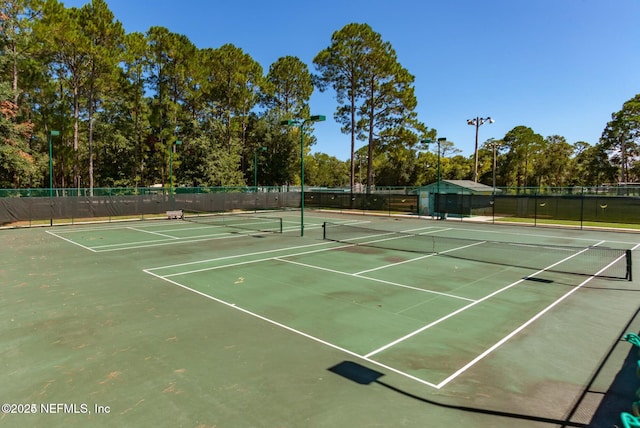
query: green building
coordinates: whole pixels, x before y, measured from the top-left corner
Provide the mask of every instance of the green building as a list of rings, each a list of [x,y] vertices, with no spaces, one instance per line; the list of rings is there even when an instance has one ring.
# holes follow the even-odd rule
[[[420,188],[419,191],[420,214],[434,216],[444,219],[449,215],[460,216],[483,215],[491,215],[491,205],[495,188],[469,180],[440,180],[440,182],[435,182]]]

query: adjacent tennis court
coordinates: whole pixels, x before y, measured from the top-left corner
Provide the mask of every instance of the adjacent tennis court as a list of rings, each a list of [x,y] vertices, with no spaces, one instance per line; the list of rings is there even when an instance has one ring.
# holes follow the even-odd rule
[[[607,397],[631,349],[618,341],[625,331],[639,331],[638,306],[640,287],[634,277],[632,261],[640,243],[640,234],[526,228],[389,216],[381,217],[310,212],[305,217],[305,237],[300,237],[300,212],[284,211],[265,214],[196,215],[182,220],[156,220],[8,231],[0,233],[5,267],[0,271],[4,311],[3,358],[8,379],[0,388],[6,403],[85,403],[90,411],[2,415],[3,422],[17,427],[32,423],[54,425],[144,425],[225,426],[592,426],[613,411]]]

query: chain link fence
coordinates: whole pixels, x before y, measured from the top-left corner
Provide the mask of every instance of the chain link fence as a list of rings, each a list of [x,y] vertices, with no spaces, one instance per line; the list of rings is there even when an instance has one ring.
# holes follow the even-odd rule
[[[484,216],[495,221],[513,221],[536,224],[545,222],[604,223],[640,224],[640,186],[613,186],[609,187],[535,188],[500,188],[490,194],[476,194],[470,191],[426,195],[419,187],[398,187],[376,188],[370,193],[352,192],[348,189],[310,188],[304,193],[304,203],[306,208],[333,210],[341,212],[372,212],[384,214],[415,214],[460,217]],[[21,226],[64,224],[86,221],[111,221],[115,219],[139,219],[162,216],[168,211],[179,209],[189,212],[217,212],[288,209],[298,209],[301,205],[300,187],[277,186],[273,187],[219,187],[175,188],[172,192],[167,188],[33,189],[0,189],[0,225]],[[434,207],[430,212],[423,212],[426,205]]]
[[[14,189],[0,191],[0,226],[25,226],[63,224],[70,224],[87,221],[109,221],[124,219],[140,219],[162,216],[168,211],[180,209],[186,212],[218,212],[283,209],[300,207],[300,192],[288,192],[281,187],[239,188],[223,188],[179,188],[171,192],[166,188],[106,189],[95,189],[91,192],[86,189],[54,189],[51,193],[55,196],[48,196],[49,189]]]

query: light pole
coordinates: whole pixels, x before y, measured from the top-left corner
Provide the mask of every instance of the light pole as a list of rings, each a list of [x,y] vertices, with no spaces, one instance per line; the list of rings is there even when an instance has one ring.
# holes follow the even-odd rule
[[[327,116],[321,115],[315,115],[305,119],[297,119],[281,121],[279,125],[288,126],[299,126],[300,130],[301,138],[301,144],[300,142],[301,150],[301,174],[301,212],[300,225],[301,237],[304,236],[304,127],[306,123],[313,122],[325,121]]]
[[[441,142],[442,144],[445,140],[446,142],[446,137],[442,137],[437,139],[438,150],[437,157],[437,187],[436,194],[438,195],[437,197],[439,200],[440,189],[441,173],[440,164]],[[429,144],[433,142],[431,139],[425,139],[427,140],[422,140],[421,143],[425,144]]]
[[[492,123],[496,122],[490,117],[483,118],[478,117],[471,119],[467,120],[467,124],[475,127],[475,139],[474,162],[474,170],[473,181],[477,183],[478,175],[478,128],[487,122]]]
[[[55,136],[59,136],[60,132],[56,130],[51,130],[49,134],[49,189],[49,196],[52,197],[53,195],[53,170],[52,149],[52,137]]]
[[[258,193],[257,192],[257,157],[258,151],[263,151],[263,152],[267,151],[267,147],[263,146],[254,151],[254,192]]]

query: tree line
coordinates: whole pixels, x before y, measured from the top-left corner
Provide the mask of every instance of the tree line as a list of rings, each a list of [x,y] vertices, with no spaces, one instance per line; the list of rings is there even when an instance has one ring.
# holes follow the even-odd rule
[[[334,187],[423,185],[437,180],[438,156],[442,179],[471,179],[474,158],[462,156],[453,142],[444,142],[439,148],[424,141],[436,141],[437,132],[417,119],[414,76],[401,65],[392,46],[367,24],[352,23],[333,33],[328,47],[320,50],[313,60],[315,74],[296,56],[282,56],[266,69],[233,43],[214,48],[198,48],[185,36],[155,25],[143,33],[126,33],[104,0],[94,0],[79,8],[68,8],[56,0],[7,0],[0,7],[0,188],[55,187],[144,187],[156,184],[188,186],[252,186],[256,178],[259,185],[299,184],[301,128],[280,126],[282,120],[310,117],[309,101],[314,89],[334,92],[337,106],[334,115],[349,139],[351,154],[349,161],[310,151],[315,141],[312,126],[304,126],[306,185]],[[479,181],[491,185],[494,175],[498,186],[566,186],[639,181],[640,94],[611,116],[597,145],[581,142],[570,144],[561,136],[542,137],[526,126],[517,126],[499,140],[487,140],[478,152]],[[356,150],[357,140],[365,144]]]

